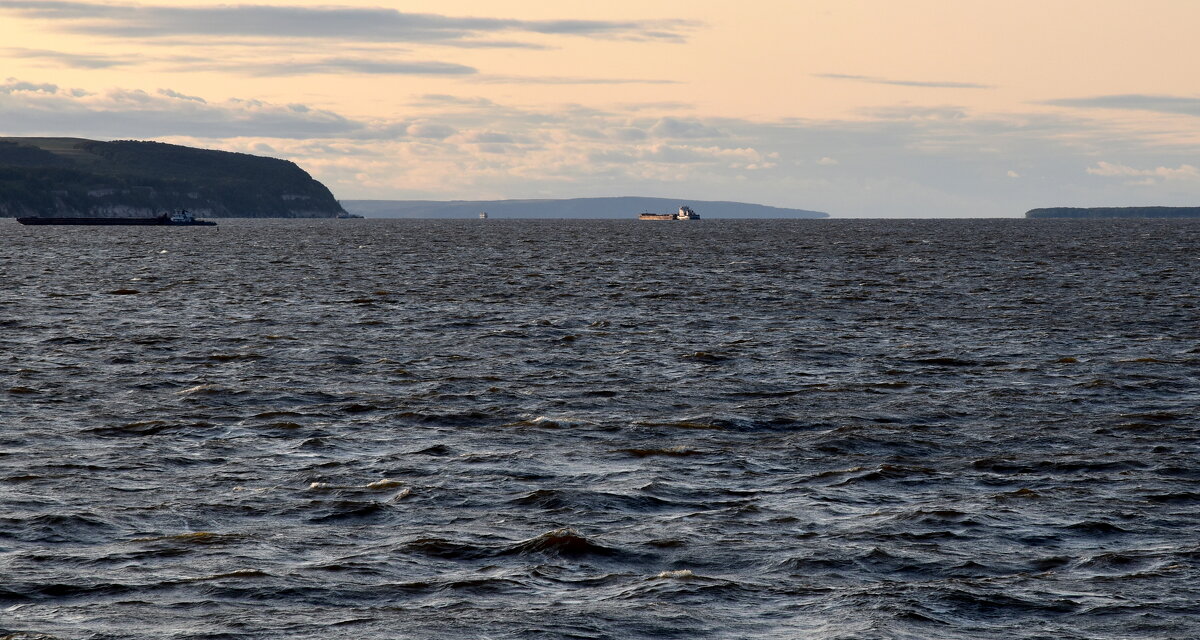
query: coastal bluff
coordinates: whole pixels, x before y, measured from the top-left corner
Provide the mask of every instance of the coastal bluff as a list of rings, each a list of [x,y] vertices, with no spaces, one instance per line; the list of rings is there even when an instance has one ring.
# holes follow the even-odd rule
[[[1035,208],[1026,212],[1025,218],[1050,219],[1096,219],[1119,218],[1200,218],[1200,207],[1182,207],[1148,206],[1146,207],[1067,207]]]
[[[297,165],[287,160],[155,142],[124,140],[106,142],[77,138],[0,137],[0,217],[45,216],[86,217],[127,217],[150,216],[177,209],[187,209],[200,218],[331,218],[345,212],[329,190]]]

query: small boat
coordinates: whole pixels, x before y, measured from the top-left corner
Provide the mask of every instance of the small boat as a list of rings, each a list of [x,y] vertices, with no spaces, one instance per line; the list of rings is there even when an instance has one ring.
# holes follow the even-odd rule
[[[16,219],[20,224],[27,225],[127,225],[150,226],[216,226],[216,222],[196,219],[191,213],[186,210],[180,209],[168,214],[150,217],[21,217]]]
[[[478,217],[480,218],[478,219],[486,219],[489,217],[488,216],[487,212],[480,212]]]

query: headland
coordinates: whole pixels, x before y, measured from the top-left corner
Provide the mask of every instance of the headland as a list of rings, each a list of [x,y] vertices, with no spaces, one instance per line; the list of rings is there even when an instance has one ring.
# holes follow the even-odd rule
[[[254,217],[298,218],[333,218],[345,212],[329,190],[292,162],[274,158],[161,143],[129,140],[105,142],[78,138],[38,138],[0,137],[0,217],[155,217],[166,211],[186,209],[203,218]]]

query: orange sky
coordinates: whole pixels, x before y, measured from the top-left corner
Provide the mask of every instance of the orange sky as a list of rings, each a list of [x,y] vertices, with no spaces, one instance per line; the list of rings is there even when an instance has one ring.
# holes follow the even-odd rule
[[[639,195],[738,200],[824,210],[836,216],[1006,216],[1049,205],[1195,204],[1199,192],[1195,25],[1200,24],[1200,3],[1178,0],[1131,2],[1033,1],[859,0],[730,3],[726,1],[476,2],[461,0],[394,2],[261,0],[246,4],[0,0],[0,134],[153,139],[295,159],[342,198],[474,198]]]

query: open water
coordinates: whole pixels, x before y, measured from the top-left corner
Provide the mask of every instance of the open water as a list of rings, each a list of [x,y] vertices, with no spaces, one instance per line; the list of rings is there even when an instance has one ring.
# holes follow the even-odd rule
[[[1200,221],[523,221],[222,221],[218,228],[24,227],[0,220],[0,634],[28,631],[64,638],[432,638],[1190,639],[1200,636]]]

